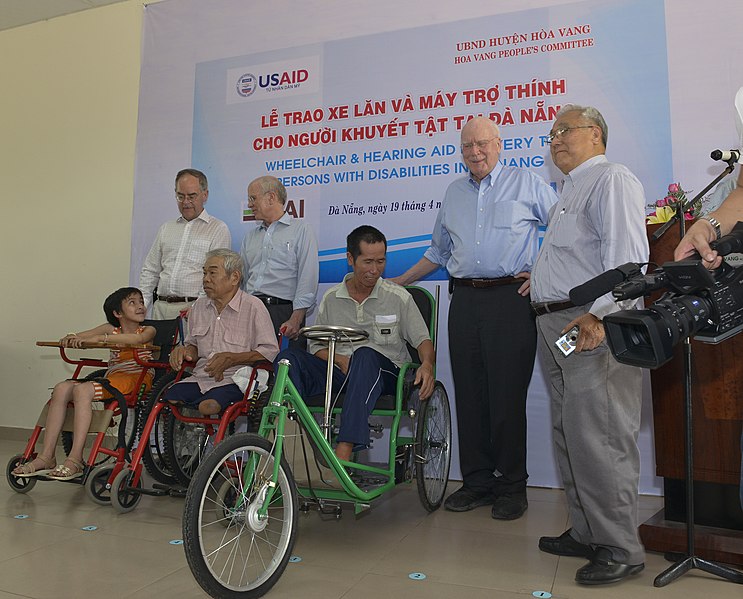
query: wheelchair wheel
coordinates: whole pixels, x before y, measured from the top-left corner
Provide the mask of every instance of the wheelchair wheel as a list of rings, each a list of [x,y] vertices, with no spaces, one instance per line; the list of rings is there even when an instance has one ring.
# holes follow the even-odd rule
[[[139,420],[139,426],[138,435],[141,443],[147,443],[149,447],[142,453],[142,461],[146,470],[155,481],[167,485],[174,485],[178,482],[169,466],[165,455],[164,430],[164,423],[170,415],[170,407],[166,406],[160,413],[152,429],[149,439],[142,439],[142,434],[149,415],[153,410],[159,399],[164,392],[176,378],[177,373],[171,371],[161,376],[153,386],[147,399],[145,407]]]
[[[241,433],[223,440],[202,462],[195,474],[186,496],[183,520],[183,535],[186,558],[192,573],[199,584],[211,597],[252,598],[260,597],[270,590],[283,573],[295,542],[298,518],[296,489],[291,471],[282,456],[278,468],[278,478],[266,519],[259,518],[258,511],[270,486],[275,458],[271,442],[255,434]],[[253,476],[249,484],[245,484],[244,469],[249,463],[253,465]]]
[[[111,495],[108,483],[110,476],[115,466],[114,464],[104,464],[93,469],[86,480],[85,485],[86,492],[89,498],[95,503],[99,505],[107,506],[111,504]]]
[[[114,509],[120,513],[127,513],[135,509],[142,497],[142,494],[129,488],[135,472],[125,467],[115,478],[112,484],[110,492],[111,504]],[[141,477],[135,488],[139,490],[142,486]]]
[[[430,512],[435,511],[440,505],[444,496],[449,475],[451,448],[451,422],[449,402],[444,386],[437,380],[432,396],[421,402],[417,417],[415,453],[415,473],[419,497],[424,508]]]
[[[125,439],[127,446],[127,451],[130,451],[136,439],[138,432],[138,422],[140,415],[140,408],[138,404],[136,407],[129,407],[127,413]],[[116,416],[112,419],[112,423],[106,431],[102,445],[108,449],[115,450],[118,445],[118,429],[120,421],[120,416]],[[61,435],[63,447],[66,455],[69,455],[73,445],[73,433],[70,431],[62,431]],[[103,378],[106,372],[106,369],[99,369],[90,373],[81,380],[90,380],[98,378]],[[96,456],[96,459],[92,466],[98,466],[112,459],[111,456],[101,453]]]
[[[185,422],[176,418],[176,416],[170,411],[164,423],[164,437],[165,455],[169,468],[178,483],[185,486],[189,485],[194,473],[210,446],[211,440],[205,424]],[[189,408],[179,407],[179,411],[183,416],[192,417],[202,417],[198,410]]]
[[[16,455],[11,458],[6,467],[6,478],[10,487],[18,493],[24,494],[30,491],[37,484],[37,477],[19,477],[12,474],[12,471],[20,464],[24,463],[23,455]]]

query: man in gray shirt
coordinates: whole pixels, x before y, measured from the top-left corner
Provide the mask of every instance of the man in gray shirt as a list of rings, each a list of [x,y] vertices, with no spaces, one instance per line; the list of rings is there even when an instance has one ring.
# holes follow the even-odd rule
[[[334,357],[333,382],[336,392],[346,391],[335,453],[339,459],[349,461],[353,451],[369,445],[368,417],[382,394],[394,395],[400,366],[411,359],[405,342],[417,349],[422,364],[416,371],[414,385],[420,385],[420,400],[428,399],[433,390],[435,353],[426,325],[410,293],[405,289],[381,278],[386,262],[387,239],[380,231],[370,225],[361,225],[347,236],[347,258],[354,271],[345,276],[343,281],[327,291],[319,306],[316,324],[348,326],[368,332],[370,336],[365,341],[339,344]],[[307,398],[324,392],[327,373],[328,344],[314,340],[310,345],[310,352],[291,348],[280,353],[275,363],[287,358],[291,364],[289,376],[301,396]]]
[[[591,561],[576,572],[576,581],[582,584],[602,584],[616,582],[644,569],[644,551],[637,533],[637,504],[640,460],[636,441],[639,430],[642,397],[640,369],[617,363],[605,343],[602,317],[632,304],[616,305],[609,293],[585,305],[575,306],[567,298],[571,289],[612,268],[627,262],[646,262],[648,258],[643,189],[636,177],[623,165],[608,162],[605,155],[608,127],[596,108],[566,105],[559,111],[550,135],[552,162],[566,175],[560,201],[552,208],[544,241],[532,272],[531,295],[537,318],[538,350],[550,383],[554,445],[566,495],[572,527],[557,537],[541,537],[538,547],[551,554],[587,558]],[[566,356],[554,342],[576,325],[579,329],[574,352]]]

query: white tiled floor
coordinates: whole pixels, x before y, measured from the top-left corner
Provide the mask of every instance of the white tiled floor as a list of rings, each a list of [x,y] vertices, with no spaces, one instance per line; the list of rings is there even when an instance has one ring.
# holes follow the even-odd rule
[[[658,598],[743,597],[741,587],[693,570],[664,589],[653,588],[653,578],[669,565],[661,555],[648,553],[645,572],[617,585],[591,588],[574,584],[574,571],[585,563],[583,559],[554,557],[537,550],[538,536],[560,534],[568,524],[562,491],[534,488],[528,490],[530,506],[524,518],[509,523],[492,520],[488,506],[460,515],[442,510],[428,515],[419,504],[414,485],[402,485],[358,517],[348,508],[340,520],[324,518],[314,512],[300,517],[299,537],[293,553],[302,561],[290,564],[267,598],[378,599],[460,599],[526,598],[541,590],[557,598]],[[103,597],[176,599],[205,597],[187,567],[182,547],[169,542],[181,538],[182,499],[143,497],[137,509],[121,516],[110,508],[94,505],[80,486],[55,482],[40,482],[26,495],[17,494],[5,483],[0,487],[0,597],[60,598]],[[0,440],[0,458],[5,463],[25,444]],[[661,507],[660,497],[642,497],[642,518],[647,518]],[[408,578],[414,571],[427,575],[423,581]],[[81,530],[87,526],[97,526],[95,531]]]

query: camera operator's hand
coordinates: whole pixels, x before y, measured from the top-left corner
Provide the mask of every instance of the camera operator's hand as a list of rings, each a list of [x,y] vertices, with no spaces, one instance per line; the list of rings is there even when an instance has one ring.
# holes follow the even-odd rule
[[[722,259],[715,250],[711,249],[709,243],[716,239],[716,233],[714,228],[710,222],[704,219],[700,219],[690,228],[674,251],[674,261],[682,260],[690,256],[697,251],[702,258],[704,266],[709,269],[714,269],[720,266]]]
[[[586,351],[594,349],[602,342],[605,336],[605,332],[602,322],[591,313],[586,313],[567,324],[560,334],[565,334],[576,325],[580,328],[575,350],[577,352]]]

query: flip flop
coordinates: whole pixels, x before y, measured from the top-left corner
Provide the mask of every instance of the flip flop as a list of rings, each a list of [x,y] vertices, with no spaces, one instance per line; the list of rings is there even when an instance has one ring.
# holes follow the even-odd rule
[[[41,456],[37,456],[29,462],[17,465],[19,466],[11,472],[12,476],[19,478],[27,478],[46,475],[56,467],[56,461],[53,459],[47,460]],[[36,460],[41,461],[45,467],[37,470],[33,463]],[[20,469],[19,473],[14,471]]]
[[[81,477],[83,475],[85,467],[83,463],[71,458],[66,458],[64,463],[53,469],[47,476],[51,479],[61,481],[66,481]],[[72,467],[66,465],[71,462]]]

